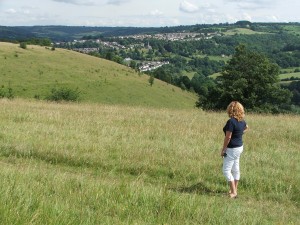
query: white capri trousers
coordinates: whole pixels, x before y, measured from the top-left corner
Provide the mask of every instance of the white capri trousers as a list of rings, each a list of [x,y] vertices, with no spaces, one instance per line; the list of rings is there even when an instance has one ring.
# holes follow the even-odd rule
[[[240,171],[239,162],[240,156],[243,151],[243,146],[235,148],[227,148],[226,151],[227,156],[225,158],[224,156],[223,167],[223,173],[225,177],[228,182],[230,181],[239,180],[240,178]]]

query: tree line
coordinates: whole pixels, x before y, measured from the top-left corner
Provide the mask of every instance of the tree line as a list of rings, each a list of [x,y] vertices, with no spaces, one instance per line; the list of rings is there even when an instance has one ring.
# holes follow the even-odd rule
[[[244,45],[239,45],[235,48],[235,52],[230,60],[222,67],[221,75],[216,79],[212,79],[199,72],[194,75],[191,79],[186,76],[181,74],[179,69],[171,65],[164,66],[152,72],[149,72],[149,75],[180,87],[184,90],[192,91],[198,94],[199,98],[195,105],[206,110],[224,110],[229,103],[234,100],[240,101],[249,111],[262,112],[268,113],[299,112],[300,100],[300,81],[294,81],[286,85],[280,85],[279,80],[279,66],[263,54],[249,49]]]
[[[299,86],[293,82],[289,85],[280,86],[278,77],[280,68],[286,68],[292,66],[300,66],[298,46],[298,42],[290,36],[283,35],[284,38],[276,44],[273,38],[265,36],[260,41],[268,43],[266,46],[259,44],[259,37],[252,34],[250,39],[252,44],[242,45],[238,44],[247,36],[241,35],[237,35],[232,38],[224,39],[217,37],[213,40],[205,41],[198,41],[195,46],[193,41],[184,43],[178,42],[168,42],[160,40],[152,40],[152,48],[145,52],[135,48],[128,51],[112,49],[100,49],[99,52],[90,54],[117,62],[122,63],[124,58],[129,56],[136,60],[131,61],[130,66],[135,69],[138,67],[137,60],[151,59],[160,56],[163,60],[167,60],[171,63],[161,67],[153,71],[145,72],[151,76],[177,86],[184,90],[194,92],[199,95],[199,99],[196,105],[207,110],[218,110],[224,108],[230,100],[235,99],[241,101],[249,110],[265,112],[287,112],[293,110],[293,105],[300,106],[299,101]],[[198,52],[210,54],[218,54],[223,53],[224,48],[228,50],[232,57],[227,64],[222,60],[212,60],[208,57],[199,57],[194,55]],[[214,80],[208,76],[215,73],[221,73],[221,76]],[[194,74],[191,78],[183,74],[183,70]],[[189,57],[182,56],[184,51]],[[294,41],[292,44],[285,44]],[[238,47],[234,46],[236,43]]]
[[[255,111],[278,112],[291,111],[293,105],[299,106],[299,88],[298,81],[294,81],[287,85],[280,86],[278,81],[279,68],[300,67],[300,42],[299,37],[285,33],[273,34],[235,35],[228,37],[222,37],[216,36],[209,40],[187,41],[171,41],[152,39],[144,40],[144,45],[150,45],[152,49],[142,50],[137,47],[129,50],[122,50],[102,48],[97,52],[89,53],[92,55],[114,61],[122,64],[124,58],[129,57],[133,59],[129,65],[136,70],[139,65],[139,61],[156,59],[167,60],[171,63],[161,67],[156,70],[147,73],[151,76],[177,86],[185,90],[194,92],[199,95],[199,99],[196,105],[204,109],[215,110],[223,108],[232,98],[241,101],[248,108]],[[26,43],[48,46],[52,42],[48,39],[39,39],[34,38],[26,40]],[[230,55],[231,59],[226,64],[224,60],[213,60],[208,57],[203,57],[200,55]],[[77,47],[97,47],[98,45],[92,41],[87,41],[83,43],[77,43],[72,46],[64,46],[68,48]],[[133,44],[137,41],[133,39],[124,39],[118,43],[127,44]],[[221,73],[221,76],[216,79],[212,79],[208,76],[215,73]],[[195,74],[191,77],[183,74],[184,71]]]

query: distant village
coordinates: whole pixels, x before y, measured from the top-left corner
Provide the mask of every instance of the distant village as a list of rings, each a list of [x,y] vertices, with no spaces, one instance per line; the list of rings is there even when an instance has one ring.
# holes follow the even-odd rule
[[[139,67],[139,71],[141,72],[150,71],[158,68],[164,65],[169,64],[169,62],[168,61],[164,62],[158,61],[152,61],[150,62],[145,62],[141,64],[143,65]]]
[[[221,34],[217,32],[213,33],[204,33],[183,32],[179,33],[167,33],[148,35],[150,34],[142,34],[123,36],[113,37],[120,39],[127,39],[131,38],[137,40],[143,41],[145,39],[152,39],[172,41],[192,41],[204,39],[210,39],[215,36],[221,36]],[[144,43],[138,43],[127,46],[122,45],[115,41],[110,42],[97,39],[95,40],[75,40],[69,44],[75,45],[77,43],[84,43],[90,41],[100,44],[98,48],[72,48],[72,50],[86,54],[93,52],[98,52],[101,46],[108,48],[119,50],[127,50],[137,48],[143,48],[152,49],[148,42],[148,44],[146,47]],[[169,64],[169,62],[152,61],[150,62],[142,62],[140,67],[138,68],[141,72],[154,70],[166,64]],[[129,57],[123,60],[128,63],[132,60]],[[56,43],[57,47],[63,43]]]
[[[123,36],[117,37],[122,39],[131,38],[138,40],[142,40],[151,38],[160,40],[177,41],[189,41],[193,40],[210,39],[215,36],[221,36],[221,34],[219,33],[198,33],[186,32],[183,32],[179,33],[168,33],[156,34],[152,35],[146,34],[133,35]]]

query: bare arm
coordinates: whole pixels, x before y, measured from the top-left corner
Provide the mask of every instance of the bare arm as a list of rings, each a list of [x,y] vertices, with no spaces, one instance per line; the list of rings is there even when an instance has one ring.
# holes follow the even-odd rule
[[[249,128],[247,124],[243,132],[245,133],[248,129]]]
[[[232,134],[232,132],[228,131],[227,130],[224,138],[224,140],[223,147],[221,151],[221,156],[224,156],[224,154],[226,151],[226,149],[230,141]]]

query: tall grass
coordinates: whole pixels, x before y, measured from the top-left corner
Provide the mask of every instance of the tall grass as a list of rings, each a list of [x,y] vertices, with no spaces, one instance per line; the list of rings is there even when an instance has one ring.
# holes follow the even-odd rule
[[[209,113],[196,110],[155,109],[140,107],[82,104],[56,104],[34,101],[17,100],[10,101],[3,99],[0,103],[0,177],[0,224],[7,224],[299,224],[299,188],[300,182],[299,171],[300,117],[287,115],[270,116],[266,115],[247,115],[246,119],[251,129],[245,136],[245,149],[241,159],[242,176],[239,189],[239,198],[231,201],[226,195],[228,188],[221,171],[222,161],[219,155],[223,139],[222,127],[227,119],[226,113]]]
[[[54,51],[38,46],[28,45],[26,49],[22,49],[16,44],[6,43],[0,42],[0,87],[8,88],[12,88],[14,96],[22,98],[35,98],[44,99],[51,94],[51,90],[64,88],[79,92],[79,101],[84,102],[132,105],[158,107],[189,109],[193,108],[198,97],[190,92],[183,91],[179,88],[156,79],[151,87],[147,75],[139,74],[129,67],[106,60],[72,51],[58,48]]]

